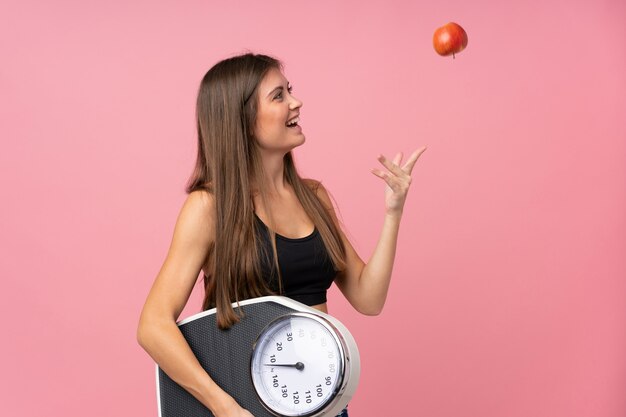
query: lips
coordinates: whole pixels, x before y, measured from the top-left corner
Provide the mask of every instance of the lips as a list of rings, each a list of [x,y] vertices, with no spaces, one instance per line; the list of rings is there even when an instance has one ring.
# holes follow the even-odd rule
[[[299,115],[297,115],[297,116],[287,121],[286,124],[287,127],[294,127],[298,126],[298,122],[300,121]]]

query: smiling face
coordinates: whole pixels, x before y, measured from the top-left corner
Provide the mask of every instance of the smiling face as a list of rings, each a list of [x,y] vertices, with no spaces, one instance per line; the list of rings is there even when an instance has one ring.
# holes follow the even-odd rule
[[[255,138],[261,149],[268,151],[277,151],[285,153],[304,143],[305,137],[299,124],[299,114],[302,103],[291,94],[291,88],[287,80],[279,69],[271,68],[258,86],[258,102],[254,134]]]

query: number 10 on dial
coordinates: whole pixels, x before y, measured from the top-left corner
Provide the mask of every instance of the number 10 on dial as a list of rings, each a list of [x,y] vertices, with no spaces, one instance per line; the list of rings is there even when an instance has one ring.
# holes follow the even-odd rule
[[[251,373],[254,387],[263,405],[272,413],[279,416],[299,417],[319,415],[332,404],[344,386],[346,375],[346,349],[345,342],[335,327],[327,320],[314,314],[301,312],[289,314],[278,318],[269,324],[259,336],[253,350],[251,362]]]

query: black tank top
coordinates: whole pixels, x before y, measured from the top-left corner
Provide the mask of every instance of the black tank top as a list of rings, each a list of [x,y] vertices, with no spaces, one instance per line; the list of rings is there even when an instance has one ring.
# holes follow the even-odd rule
[[[327,299],[326,295],[336,275],[333,265],[317,228],[310,235],[302,238],[289,238],[276,234],[276,246],[280,270],[282,278],[283,295],[310,306],[325,303]],[[272,254],[272,249],[267,226],[255,215],[257,222],[257,226],[260,248],[261,271],[264,278],[272,290],[278,293],[278,275],[275,270]]]

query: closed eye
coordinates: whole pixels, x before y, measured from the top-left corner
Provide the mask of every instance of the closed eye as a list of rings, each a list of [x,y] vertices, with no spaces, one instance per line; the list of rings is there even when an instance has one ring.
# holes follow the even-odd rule
[[[284,87],[280,86],[282,87],[279,87],[275,90],[278,90],[277,94],[274,97],[274,99],[279,99],[279,100],[283,98],[283,93]],[[290,95],[291,93],[294,88],[290,85],[288,85],[287,90]]]

